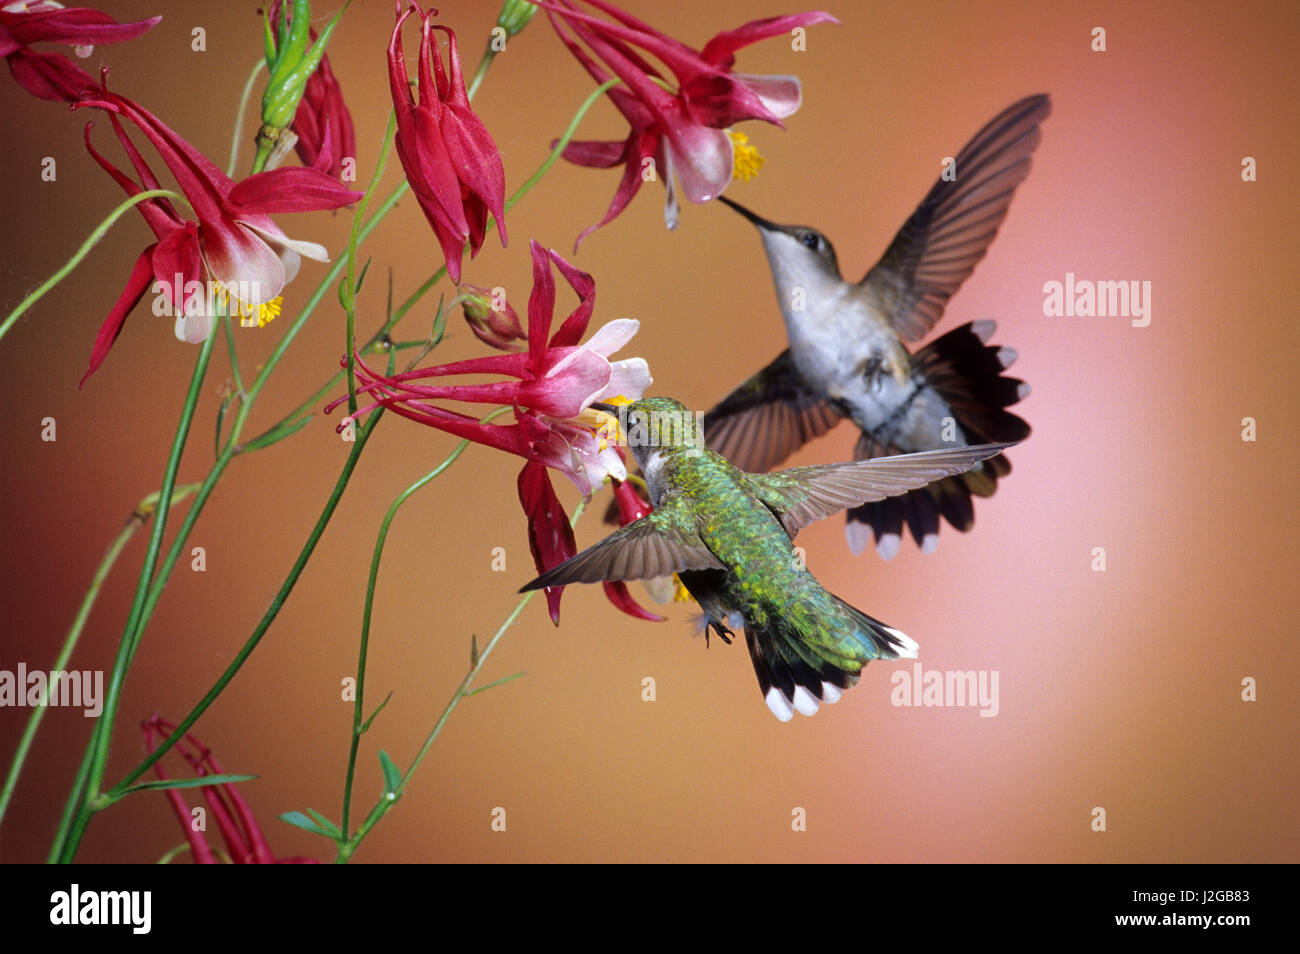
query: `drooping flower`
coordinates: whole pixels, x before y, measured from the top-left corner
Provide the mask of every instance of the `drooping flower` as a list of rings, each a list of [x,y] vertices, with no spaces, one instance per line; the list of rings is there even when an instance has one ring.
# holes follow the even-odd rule
[[[450,279],[459,284],[464,245],[468,242],[472,258],[483,245],[489,211],[495,218],[503,246],[507,243],[504,215],[504,168],[499,151],[481,120],[472,112],[461,68],[455,33],[450,28],[432,23],[436,10],[426,12],[414,3],[403,13],[397,0],[398,17],[388,47],[390,89],[397,117],[396,150],[414,194],[443,251]],[[422,23],[418,70],[418,103],[411,90],[403,52],[401,30],[411,13],[418,13]],[[448,37],[447,61],[445,67],[432,33],[437,29]]]
[[[125,41],[145,33],[160,21],[161,16],[129,23],[119,23],[106,13],[89,8],[75,7],[67,8],[53,0],[18,0],[0,5],[0,56],[4,56],[16,81],[31,95],[55,101],[74,101],[85,93],[94,93],[98,87],[90,76],[62,55],[33,51],[29,45],[42,41],[71,45],[79,58],[89,57],[95,45]]]
[[[221,833],[230,859],[235,864],[317,863],[314,859],[303,857],[276,859],[251,809],[234,784],[220,783],[199,787],[209,812]],[[215,864],[218,860],[201,827],[196,827],[194,815],[178,789],[163,790],[183,828],[195,864]],[[222,769],[206,746],[189,732],[174,746],[197,776],[221,775]],[[141,723],[147,750],[152,753],[156,747],[156,740],[166,739],[176,727],[155,714]],[[168,779],[160,763],[155,763],[155,773],[159,779]]]
[[[105,87],[73,106],[104,109],[140,181],[136,183],[90,146],[90,123],[86,128],[86,147],[92,156],[130,195],[160,187],[157,179],[126,133],[118,117],[127,118],[149,139],[175,178],[198,220],[185,220],[166,198],[150,199],[137,206],[159,240],[140,255],[123,292],[99,332],[84,381],[99,367],[119,334],[126,317],[152,285],[159,289],[176,317],[175,332],[178,340],[201,342],[211,333],[218,304],[252,323],[262,324],[279,313],[279,294],[297,274],[302,256],[328,262],[327,250],[315,243],[290,239],[270,218],[271,213],[334,209],[353,202],[363,194],[348,189],[316,169],[286,168],[260,173],[235,182],[150,112]]]
[[[608,20],[582,11],[574,0],[553,0],[537,4],[545,9],[559,37],[598,84],[615,77],[622,82],[606,93],[631,127],[626,141],[572,141],[563,156],[576,164],[593,167],[624,166],[624,174],[604,219],[581,234],[575,246],[590,232],[616,217],[638,191],[653,163],[667,188],[665,218],[669,228],[675,227],[678,215],[676,184],[678,179],[688,200],[699,203],[718,197],[734,175],[737,149],[745,149],[746,172],[754,171],[752,147],[728,137],[727,129],[742,120],[761,120],[778,126],[800,107],[801,83],[795,76],[756,76],[732,72],[735,51],[760,40],[818,23],[839,22],[828,13],[814,12],[756,20],[715,36],[698,52],[603,0],[585,0],[587,5],[608,15]],[[655,57],[676,80],[675,86],[641,54]]]
[[[342,180],[345,170],[345,162],[356,158],[356,140],[352,119],[342,95],[342,89],[325,56],[305,87],[305,91],[294,118],[292,129],[297,137],[295,148],[300,160],[305,166],[318,168],[334,178]]]
[[[530,244],[533,266],[533,285],[528,308],[527,350],[521,353],[492,355],[388,375],[379,374],[356,355],[357,392],[374,403],[357,411],[358,416],[381,406],[397,414],[472,441],[523,457],[527,462],[519,477],[519,497],[528,519],[530,544],[539,574],[577,553],[566,513],[554,492],[547,469],[564,473],[587,498],[609,478],[624,480],[628,476],[620,449],[601,434],[609,417],[588,409],[591,404],[620,396],[637,399],[652,381],[644,358],[611,360],[611,356],[627,344],[640,326],[634,318],[609,321],[581,345],[594,309],[594,281],[587,275],[533,240]],[[447,400],[513,407],[513,423],[487,423],[440,405]],[[557,294],[551,265],[557,268],[577,295],[580,302],[552,335],[551,330]],[[433,385],[422,382],[441,377],[487,374],[507,379],[483,384]],[[546,590],[552,619],[557,621],[561,586]],[[327,413],[346,400],[345,396],[328,405]]]

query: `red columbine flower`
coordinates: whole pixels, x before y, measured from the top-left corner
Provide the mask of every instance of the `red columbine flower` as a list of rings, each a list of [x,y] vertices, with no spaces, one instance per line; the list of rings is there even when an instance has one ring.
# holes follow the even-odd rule
[[[232,783],[223,783],[199,788],[213,819],[221,832],[231,861],[236,864],[317,863],[314,859],[302,857],[279,859],[275,857],[250,807]],[[168,789],[164,791],[185,833],[195,864],[216,864],[217,859],[203,832],[194,828],[192,814],[179,789]],[[187,733],[174,747],[198,776],[223,774],[220,766],[207,748],[193,734]],[[155,739],[165,739],[176,727],[156,714],[141,723],[147,750],[152,753],[156,747]],[[159,779],[167,779],[160,763],[156,763],[155,771]]]
[[[577,553],[566,514],[552,488],[547,467],[563,473],[588,497],[610,477],[623,481],[628,473],[618,448],[598,432],[608,419],[587,410],[592,403],[620,396],[638,399],[651,382],[648,366],[641,357],[611,362],[610,357],[634,336],[640,324],[632,319],[611,320],[581,345],[594,308],[593,279],[534,241],[529,244],[533,262],[533,285],[528,308],[528,350],[522,353],[493,355],[386,376],[376,372],[356,355],[358,391],[375,402],[357,412],[363,414],[381,405],[399,415],[528,460],[519,477],[519,499],[528,518],[530,544],[539,574]],[[480,423],[479,419],[438,406],[443,400],[513,406],[515,421],[509,424]],[[556,296],[552,262],[577,294],[580,304],[551,335]],[[509,379],[486,384],[430,385],[419,382],[440,377],[475,374],[499,375]],[[546,590],[552,619],[557,621],[561,586]],[[326,408],[327,413],[347,399],[341,397]]]
[[[137,206],[159,240],[140,255],[123,292],[99,332],[84,381],[102,363],[129,313],[152,284],[162,292],[176,316],[176,337],[191,343],[205,340],[212,329],[216,304],[205,280],[213,282],[216,296],[230,311],[263,324],[278,314],[280,292],[298,273],[302,256],[328,262],[327,250],[315,243],[289,239],[275,224],[269,214],[337,208],[359,199],[362,193],[346,189],[321,171],[302,168],[286,168],[255,174],[236,183],[146,109],[104,88],[73,106],[104,109],[140,180],[139,185],[110,163],[90,145],[90,124],[86,129],[86,146],[91,155],[130,195],[158,187],[158,181],[119,123],[119,116],[129,119],[146,135],[162,157],[197,216],[197,222],[185,220],[166,199],[149,199]]]
[[[444,253],[450,279],[459,284],[464,244],[468,241],[472,258],[484,242],[488,212],[495,217],[504,247],[507,238],[504,220],[504,168],[499,152],[484,125],[471,110],[459,59],[455,34],[450,28],[430,23],[436,11],[425,12],[413,3],[403,14],[397,1],[398,18],[388,48],[391,93],[397,116],[396,149],[412,189]],[[418,13],[422,22],[418,72],[419,102],[412,96],[402,48],[401,28],[411,13]],[[431,31],[443,31],[448,37],[447,63],[445,67]]]
[[[352,118],[343,98],[341,86],[333,72],[326,53],[308,80],[293,119],[292,130],[297,139],[294,149],[303,165],[320,169],[335,179],[341,179],[343,160],[356,157],[355,133]],[[267,16],[278,38],[278,14],[282,0],[276,0]],[[313,27],[309,32],[310,44],[317,42],[317,32]],[[291,14],[287,19],[292,22]]]
[[[563,42],[598,84],[617,76],[623,85],[611,88],[607,94],[632,127],[625,142],[573,142],[565,149],[565,158],[579,165],[599,167],[625,166],[624,175],[604,219],[581,234],[578,241],[619,214],[639,189],[647,159],[654,159],[667,187],[665,218],[670,229],[677,222],[676,177],[690,202],[706,202],[723,192],[735,169],[735,146],[725,130],[742,120],[755,119],[782,126],[781,120],[800,108],[801,86],[795,76],[758,76],[733,73],[734,51],[762,39],[786,33],[796,27],[837,20],[828,13],[814,12],[757,20],[716,36],[698,52],[602,0],[586,0],[587,4],[611,16],[611,21],[580,11],[574,0],[539,1]],[[676,88],[670,92],[670,83],[638,50],[654,56],[675,76]],[[585,43],[604,68],[577,42]]]
[[[94,45],[124,41],[143,34],[161,21],[161,16],[122,25],[107,14],[88,8],[66,8],[52,0],[21,0],[0,5],[0,56],[4,56],[16,81],[33,96],[58,101],[74,101],[84,93],[93,93],[98,87],[92,78],[62,55],[34,52],[29,45],[40,42],[53,42],[71,45],[80,57],[88,57]]]

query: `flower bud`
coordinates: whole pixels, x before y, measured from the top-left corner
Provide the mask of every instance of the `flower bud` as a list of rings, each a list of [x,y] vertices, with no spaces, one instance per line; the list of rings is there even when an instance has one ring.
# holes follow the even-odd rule
[[[264,28],[265,57],[269,75],[263,96],[262,127],[259,133],[257,170],[264,168],[283,131],[292,124],[307,84],[323,58],[327,45],[343,11],[339,11],[314,43],[311,43],[310,10],[309,0],[292,0],[292,13],[287,2],[278,3],[265,15]],[[286,154],[291,144],[280,147],[280,152]],[[276,19],[274,26],[271,20],[272,14]]]
[[[497,25],[505,29],[507,36],[515,36],[525,28],[539,9],[535,4],[526,0],[505,0],[497,20]]]
[[[506,351],[521,351],[527,336],[521,325],[516,313],[499,290],[492,291],[463,282],[460,289],[466,297],[463,303],[463,313],[472,332],[483,342],[496,349]]]

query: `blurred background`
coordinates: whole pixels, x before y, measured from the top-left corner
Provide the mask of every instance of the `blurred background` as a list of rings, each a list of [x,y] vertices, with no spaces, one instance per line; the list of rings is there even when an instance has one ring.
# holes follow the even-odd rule
[[[1300,8],[1276,2],[1107,4],[873,2],[829,6],[843,23],[810,28],[805,53],[778,37],[739,52],[738,72],[799,75],[805,103],[786,128],[741,125],[767,161],[759,177],[727,192],[773,220],[817,225],[835,241],[846,276],[866,271],[938,175],[939,164],[1003,107],[1030,92],[1051,92],[1055,111],[1001,233],[934,333],[990,317],[1034,392],[1014,409],[1034,427],[995,498],[978,501],[973,532],[942,531],[937,552],[923,556],[909,540],[892,562],[849,553],[838,517],[801,533],[810,567],[833,592],[916,638],[924,668],[998,671],[1001,711],[891,706],[891,664],[873,664],[839,704],[783,725],[764,706],[743,644],[703,646],[681,604],[658,624],[622,616],[594,586],[567,589],[558,630],[536,599],[502,640],[479,682],[527,673],[459,706],[406,795],[357,852],[356,861],[1300,861],[1297,790],[1296,444],[1287,433],[1296,412],[1296,51]],[[133,213],[0,344],[1,669],[48,668],[109,541],[141,498],[157,488],[197,351],[141,305],[101,369],[78,391],[94,337],[151,233]],[[310,806],[338,820],[352,713],[340,685],[353,672],[370,551],[389,501],[453,449],[452,437],[391,416],[380,424],[321,546],[264,643],[195,730],[228,770],[261,776],[242,786],[279,856],[333,857],[330,845],[274,817]],[[475,446],[398,514],[376,592],[367,695],[374,704],[394,694],[363,743],[355,810],[363,814],[380,792],[379,747],[405,768],[468,667],[472,634],[484,645],[534,574],[515,486],[520,460]],[[180,562],[148,629],[124,697],[108,773],[113,782],[144,755],[137,721],[156,711],[176,721],[201,697],[257,624],[321,509],[349,449],[321,414],[294,437],[234,461],[193,534],[207,571]],[[652,183],[572,259],[597,281],[596,320],[639,317],[643,329],[625,353],[648,358],[657,392],[704,410],[784,348],[783,328],[755,230],[720,204],[684,207],[677,231],[663,229],[661,184]],[[0,83],[4,128],[0,303],[5,313],[63,263],[122,195],[81,146],[85,116],[27,96],[6,75]],[[105,2],[119,21],[163,13],[161,26],[126,45],[97,48],[89,62],[224,167],[239,91],[262,46],[257,3]],[[494,62],[475,104],[505,157],[509,192],[538,167],[592,84],[540,16]],[[505,289],[522,312],[530,285],[529,237],[569,255],[578,232],[604,215],[619,173],[558,164],[508,218],[510,247],[490,237],[464,279]],[[0,835],[0,860],[43,860],[91,723],[76,709],[49,712]],[[393,22],[390,3],[361,0],[347,13],[329,53],[357,126],[359,183],[369,180],[389,109],[384,53]],[[375,261],[360,304],[359,336],[382,322],[387,267],[400,302],[442,263],[416,202],[407,197],[363,248]],[[257,404],[246,433],[258,434],[326,381],[344,350],[343,316],[330,291]],[[183,838],[162,794],[134,795],[92,821],[79,860],[152,862]],[[801,10],[772,0],[626,2],[626,7],[694,47],[750,19]],[[1044,317],[1043,284],[1078,279],[1151,281],[1152,320]],[[148,536],[130,543],[90,617],[72,667],[109,669]],[[229,377],[223,343],[214,354],[180,481],[201,481],[211,463],[214,418]],[[266,357],[327,268],[307,261],[275,323],[236,334],[246,376]],[[471,72],[497,14],[495,2],[441,5]],[[343,252],[352,217],[349,211],[279,217],[285,232]],[[846,425],[801,450],[792,465],[849,459],[854,436]],[[455,313],[436,362],[487,353]],[[584,121],[579,138],[623,138],[625,122],[604,102]],[[0,760],[7,767],[29,710],[1,709]],[[445,284],[406,317],[399,336],[423,337]],[[576,530],[582,546],[607,532],[590,514]],[[97,146],[126,165],[101,117]],[[401,176],[395,156],[379,189],[386,196]],[[1257,159],[1258,182],[1241,181],[1244,156]],[[40,440],[42,418],[57,419],[57,441]],[[1089,48],[1095,26],[1106,28],[1107,52]],[[57,181],[39,178],[45,156],[57,159]],[[1256,419],[1258,441],[1241,440],[1243,417]],[[195,26],[206,29],[207,52],[190,50]],[[1244,678],[1257,680],[1258,701],[1241,700]],[[491,571],[494,547],[506,549],[506,572]],[[656,680],[656,702],[641,701],[643,678]],[[493,809],[505,808],[507,831],[491,830]],[[1105,808],[1106,831],[1092,831],[1093,808]]]

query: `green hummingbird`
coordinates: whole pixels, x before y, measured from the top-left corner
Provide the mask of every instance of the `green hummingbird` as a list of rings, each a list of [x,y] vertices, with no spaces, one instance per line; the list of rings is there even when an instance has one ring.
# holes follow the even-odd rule
[[[853,607],[821,587],[794,549],[793,538],[803,526],[852,506],[885,499],[962,472],[1012,446],[1006,443],[966,446],[760,474],[741,471],[705,445],[702,416],[669,398],[648,398],[619,407],[593,403],[592,408],[618,417],[619,439],[631,448],[641,468],[654,510],[526,584],[520,592],[570,584],[677,576],[702,608],[706,642],[710,629],[729,644],[735,628],[743,630],[764,699],[774,716],[788,722],[796,711],[811,716],[822,702],[837,702],[843,690],[855,684],[865,663],[873,659],[915,658],[918,646],[905,634]]]

